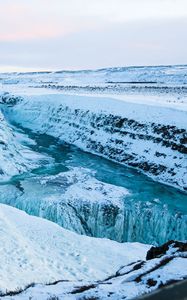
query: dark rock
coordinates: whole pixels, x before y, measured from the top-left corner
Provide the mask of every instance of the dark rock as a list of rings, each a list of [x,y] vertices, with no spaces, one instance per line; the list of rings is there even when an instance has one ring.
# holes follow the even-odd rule
[[[183,242],[175,241],[172,240],[160,246],[156,247],[151,247],[149,251],[147,253],[146,260],[150,260],[156,258],[158,258],[164,255],[171,247],[174,248],[178,248],[177,252],[183,252],[187,251],[187,242]]]

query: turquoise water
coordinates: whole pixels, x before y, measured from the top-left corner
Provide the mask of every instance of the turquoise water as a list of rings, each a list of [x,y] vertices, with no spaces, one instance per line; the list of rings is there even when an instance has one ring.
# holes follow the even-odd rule
[[[169,205],[171,209],[178,211],[182,213],[187,213],[187,196],[186,194],[171,187],[156,182],[148,178],[148,177],[133,169],[125,167],[98,156],[84,152],[71,145],[59,143],[58,140],[47,135],[38,135],[28,130],[24,130],[32,140],[36,141],[36,145],[30,146],[36,152],[47,154],[55,160],[53,164],[45,164],[31,173],[47,175],[54,175],[67,170],[70,166],[88,168],[96,172],[96,178],[104,182],[127,188],[131,193],[132,200],[150,201],[152,202],[159,201],[163,204]]]
[[[8,182],[1,183],[0,190],[0,201],[20,208],[28,212],[28,213],[42,216],[35,207],[40,200],[46,196],[43,187],[40,189],[39,185],[35,185],[33,180],[51,175],[56,175],[62,172],[67,172],[71,167],[86,168],[95,172],[95,178],[103,182],[128,189],[129,195],[125,197],[125,208],[123,212],[124,218],[119,228],[114,223],[114,229],[110,228],[110,235],[105,237],[107,237],[121,241],[137,241],[158,244],[170,239],[187,239],[187,195],[171,187],[157,183],[133,169],[122,166],[100,157],[84,152],[73,146],[61,143],[56,139],[47,135],[36,134],[22,128],[14,127],[14,130],[22,136],[22,143],[26,145],[32,150],[43,155],[47,158],[40,161],[40,166],[30,172],[14,177]],[[83,234],[85,232],[79,232],[76,226],[72,226],[73,221],[71,219],[68,224],[62,225],[62,221],[48,208],[48,214],[43,215],[47,218],[65,227]],[[105,236],[105,230],[105,226],[101,233],[101,229],[97,230],[89,230],[89,235],[101,236]],[[57,187],[45,188],[48,195],[55,195]],[[13,196],[3,194],[6,187],[10,191],[14,188]],[[93,212],[92,219],[102,218]],[[117,237],[117,230],[123,230],[123,233]],[[87,222],[85,215],[80,215],[83,220]],[[35,142],[31,144],[27,137]],[[106,225],[102,219],[102,224]]]

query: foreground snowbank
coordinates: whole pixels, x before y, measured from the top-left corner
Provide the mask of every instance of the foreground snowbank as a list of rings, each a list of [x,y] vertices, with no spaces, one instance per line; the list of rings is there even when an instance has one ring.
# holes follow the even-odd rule
[[[137,297],[154,291],[158,289],[178,282],[187,278],[187,243],[183,243],[175,241],[171,241],[160,247],[153,247],[147,252],[146,261],[140,260],[128,264],[122,267],[115,273],[106,279],[100,281],[80,282],[64,281],[60,281],[46,285],[38,284],[29,286],[23,291],[21,290],[14,293],[9,293],[4,299],[9,300],[14,299],[53,300],[51,299],[60,300],[76,300],[95,299],[100,300],[111,299],[109,300],[133,299]],[[159,292],[157,295],[159,300]]]
[[[5,111],[10,119],[36,132],[45,133],[55,136],[68,143],[74,144],[84,150],[101,155],[112,160],[134,167],[142,171],[156,180],[185,190],[187,182],[187,161],[185,156],[187,151],[186,145],[187,116],[187,112],[164,107],[146,105],[119,101],[109,98],[94,97],[56,94],[46,95],[26,96],[17,104]],[[10,101],[6,96],[6,102]],[[11,103],[14,102],[11,96]]]
[[[0,295],[2,299],[26,299],[45,300],[57,297],[53,299],[88,299],[92,298],[103,299],[121,299],[124,297],[131,299],[145,293],[150,292],[162,286],[185,278],[187,274],[187,244],[183,243],[173,242],[168,243],[160,247],[150,249],[150,246],[137,243],[126,243],[122,244],[105,239],[97,239],[78,235],[62,228],[55,224],[45,220],[36,217],[32,217],[23,212],[8,206],[0,204],[0,246],[1,250],[0,287]]]
[[[34,283],[49,283],[58,280],[98,280],[110,275],[118,269],[122,265],[138,259],[144,259],[149,246],[137,243],[131,244],[130,243],[122,244],[112,241],[104,239],[103,240],[81,236],[66,230],[53,223],[36,217],[32,217],[23,212],[8,206],[0,204],[0,247],[1,251],[0,286],[0,291],[2,294],[8,291],[15,291],[16,289],[23,288],[29,284]]]

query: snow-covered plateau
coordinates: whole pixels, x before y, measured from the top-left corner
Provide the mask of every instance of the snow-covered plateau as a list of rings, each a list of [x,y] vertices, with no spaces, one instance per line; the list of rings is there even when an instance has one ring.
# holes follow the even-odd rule
[[[131,299],[187,278],[187,157],[187,66],[161,66],[159,67],[136,67],[105,69],[99,70],[20,73],[8,73],[0,74],[0,245],[1,252],[0,285],[0,299],[64,300],[119,299]]]

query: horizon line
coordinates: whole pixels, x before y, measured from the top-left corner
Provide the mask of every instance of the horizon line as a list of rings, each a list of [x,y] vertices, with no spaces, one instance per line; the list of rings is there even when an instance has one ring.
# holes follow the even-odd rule
[[[44,73],[53,73],[72,72],[93,72],[100,71],[108,69],[108,70],[113,69],[133,68],[156,67],[168,67],[172,66],[174,67],[187,66],[187,63],[182,63],[177,64],[169,64],[147,65],[134,65],[118,66],[113,66],[97,68],[90,69],[92,68],[84,69],[46,69],[30,70],[30,72],[28,67],[28,71],[0,71],[0,74],[19,74]]]

